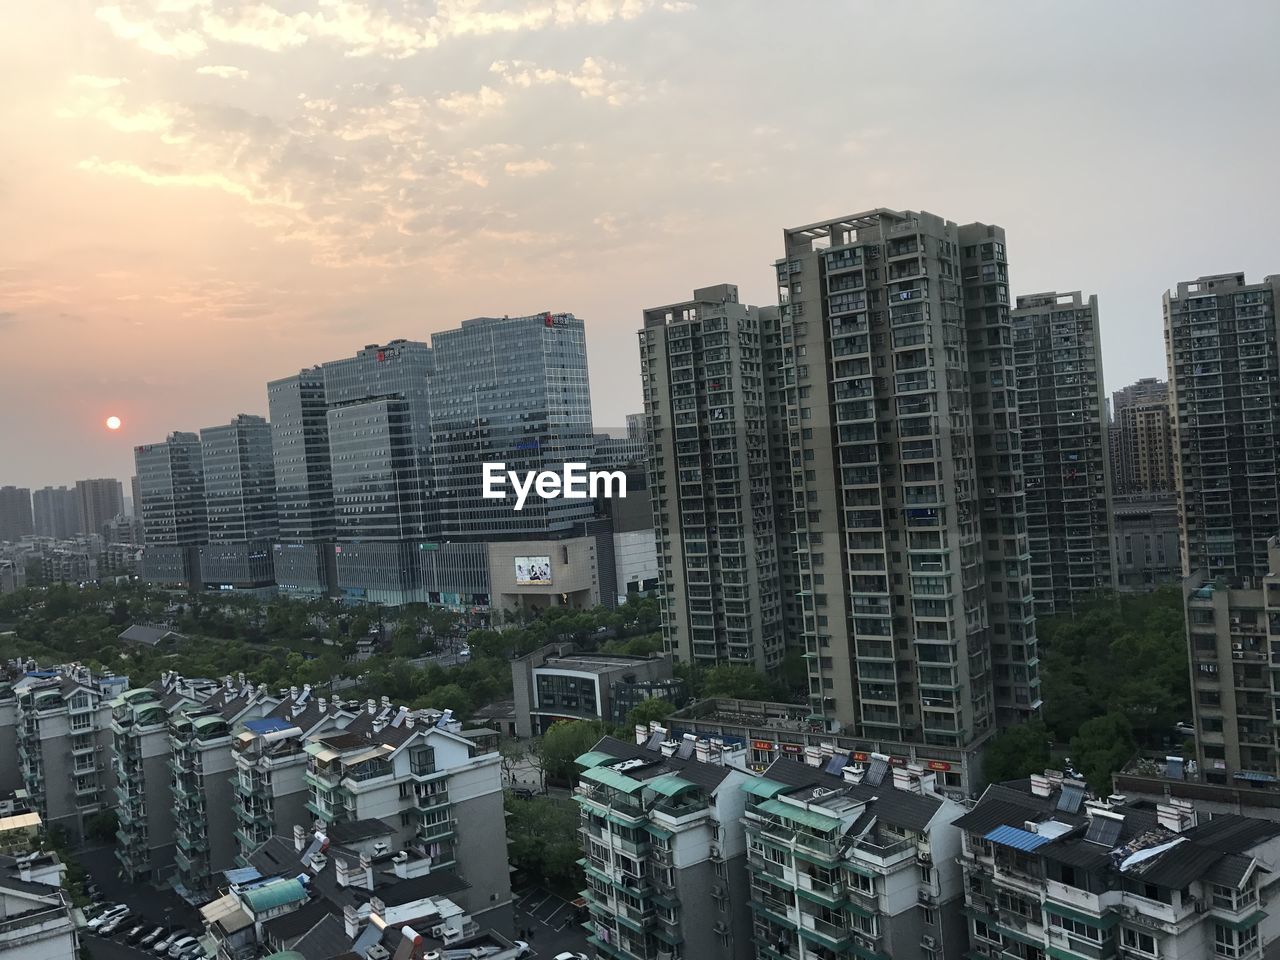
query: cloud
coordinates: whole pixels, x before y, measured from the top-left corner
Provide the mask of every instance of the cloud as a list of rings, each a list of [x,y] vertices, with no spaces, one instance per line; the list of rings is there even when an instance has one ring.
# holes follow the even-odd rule
[[[564,85],[577,90],[583,98],[602,98],[611,106],[616,107],[639,95],[639,86],[630,85],[612,76],[619,69],[608,61],[587,56],[578,71],[563,71],[539,66],[528,61],[496,61],[490,65],[490,72],[498,75],[509,85],[524,89],[540,86]]]
[[[188,58],[196,55],[206,49],[206,42],[199,33],[188,29],[180,29],[165,31],[147,20],[130,19],[119,6],[103,6],[96,10],[96,18],[106,24],[119,39],[133,42],[143,50],[163,56],[178,58]]]
[[[528,0],[519,4],[506,0],[439,0],[431,13],[419,12],[412,3],[400,3],[389,9],[365,0],[315,0],[314,9],[290,13],[268,3],[235,3],[224,0],[124,0],[123,5],[100,6],[96,15],[119,39],[132,42],[146,51],[169,57],[190,58],[204,51],[210,42],[244,45],[276,53],[298,48],[313,40],[329,42],[343,49],[344,56],[401,59],[438,47],[447,39],[520,33],[633,20],[651,12],[678,13],[692,9],[692,4],[654,0]]]
[[[229,80],[245,80],[249,78],[248,71],[237,67],[225,65],[207,65],[197,68],[196,73],[202,75],[211,76]]]
[[[554,165],[545,159],[540,158],[532,160],[508,162],[503,166],[507,176],[526,178],[535,177],[548,172],[554,169]]]
[[[448,113],[460,116],[479,117],[495,113],[504,105],[506,97],[502,92],[483,85],[479,90],[473,93],[453,93],[437,101],[437,106]]]
[[[128,83],[127,79],[118,77],[108,77],[80,74],[72,77],[70,83],[75,86],[97,89],[109,89],[118,87]]]

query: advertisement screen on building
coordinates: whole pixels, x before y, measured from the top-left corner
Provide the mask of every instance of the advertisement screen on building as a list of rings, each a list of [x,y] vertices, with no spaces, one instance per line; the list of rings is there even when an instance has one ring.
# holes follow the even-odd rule
[[[551,561],[549,556],[527,556],[514,558],[515,578],[517,585],[552,584]]]

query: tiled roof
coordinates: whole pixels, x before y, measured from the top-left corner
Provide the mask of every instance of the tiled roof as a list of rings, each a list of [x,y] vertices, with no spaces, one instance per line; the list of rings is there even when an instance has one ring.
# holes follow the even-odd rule
[[[693,757],[682,759],[675,757],[664,757],[660,751],[649,750],[645,747],[629,743],[611,736],[605,736],[593,747],[593,751],[607,753],[619,759],[643,759],[654,762],[652,766],[628,772],[628,776],[647,781],[666,774],[675,774],[709,792],[719,786],[730,774],[733,768],[700,761]]]
[[[767,779],[798,788],[819,787],[841,790],[847,796],[857,801],[868,803],[878,820],[888,825],[922,833],[942,805],[941,799],[894,788],[889,780],[876,787],[865,784],[851,784],[839,776],[825,773],[819,768],[797,761],[778,759],[773,762],[763,775]]]

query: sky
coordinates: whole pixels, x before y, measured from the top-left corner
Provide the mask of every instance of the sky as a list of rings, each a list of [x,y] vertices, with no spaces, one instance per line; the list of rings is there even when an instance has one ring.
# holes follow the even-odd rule
[[[879,207],[930,211],[955,221],[998,223],[1007,229],[1012,294],[1080,289],[1099,295],[1107,391],[1144,376],[1164,376],[1160,295],[1180,280],[1243,269],[1251,280],[1279,271],[1280,182],[1279,3],[1238,1],[1218,14],[1199,2],[953,3],[715,0],[68,0],[57,3],[3,3],[0,15],[0,482],[34,486],[132,473],[132,445],[266,411],[266,381],[398,337],[422,339],[474,316],[570,311],[586,319],[595,422],[610,427],[641,408],[636,336],[643,308],[687,299],[695,286],[736,282],[746,302],[776,302],[772,271],[785,228]],[[102,428],[108,414],[125,420],[117,434]]]

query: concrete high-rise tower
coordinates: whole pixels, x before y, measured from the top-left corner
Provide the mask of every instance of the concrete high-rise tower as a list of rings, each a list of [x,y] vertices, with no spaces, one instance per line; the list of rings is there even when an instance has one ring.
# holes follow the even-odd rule
[[[1273,707],[1280,685],[1271,669],[1270,624],[1280,622],[1280,451],[1280,335],[1276,307],[1280,275],[1249,285],[1243,273],[1209,276],[1180,284],[1163,298],[1169,378],[1169,404],[1173,416],[1191,676],[1199,758],[1204,776],[1212,782],[1274,782],[1280,775]]]
[[[963,748],[995,726],[1035,717],[1041,703],[1004,232],[986,224],[957,225],[932,214],[879,209],[784,231],[785,256],[776,263],[781,313],[778,335],[780,408],[775,422],[786,424],[793,559],[813,709],[870,738]]]
[[[1116,567],[1113,555],[1112,500],[1097,296],[1085,299],[1079,291],[1063,294],[1054,292],[1020,296],[1012,314],[1019,418],[1031,553],[1032,587],[1038,616],[1067,613],[1100,591],[1117,589]]]
[[[31,492],[29,488],[21,488],[13,486],[2,486],[0,490],[0,541],[19,541],[22,537],[31,535],[34,531],[34,527]]]
[[[1144,378],[1113,393],[1112,409],[1113,426],[1118,440],[1118,448],[1113,454],[1113,461],[1119,466],[1119,475],[1113,470],[1113,485],[1115,492],[1127,494],[1171,493],[1175,488],[1173,426],[1168,397],[1168,383],[1154,378]]]
[[[102,536],[106,524],[124,512],[123,489],[119,480],[112,478],[98,478],[77,481],[75,488],[78,504],[80,532]]]
[[[695,290],[692,300],[646,310],[639,335],[657,554],[664,589],[663,626],[666,644],[681,660],[707,665],[724,662],[749,664],[763,670],[778,667],[784,652],[781,586],[770,472],[770,448],[765,387],[762,319],[776,320],[777,310],[740,304],[736,285],[724,284]]]
[[[54,487],[50,486],[33,491],[32,498],[34,521],[34,531],[37,536],[67,539],[72,537],[81,530],[79,515],[79,503],[76,490],[64,486]]]

